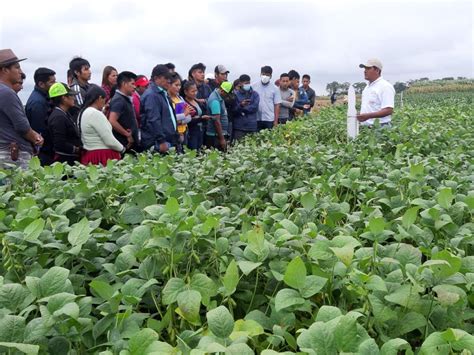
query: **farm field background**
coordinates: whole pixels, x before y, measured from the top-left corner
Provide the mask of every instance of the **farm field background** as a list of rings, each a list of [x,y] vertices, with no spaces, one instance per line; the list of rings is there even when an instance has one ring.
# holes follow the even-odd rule
[[[473,354],[474,348],[473,304],[474,262],[474,108],[471,91],[450,94],[424,93],[406,94],[404,107],[396,110],[393,129],[366,129],[354,142],[346,142],[344,106],[322,108],[317,114],[248,138],[225,155],[214,152],[198,156],[193,151],[179,156],[142,156],[109,163],[106,168],[53,166],[42,168],[35,158],[27,172],[0,172],[0,178],[11,182],[0,187],[0,237],[2,244],[0,276],[0,353],[57,354],[258,354],[297,353],[320,354],[354,353],[361,354]]]

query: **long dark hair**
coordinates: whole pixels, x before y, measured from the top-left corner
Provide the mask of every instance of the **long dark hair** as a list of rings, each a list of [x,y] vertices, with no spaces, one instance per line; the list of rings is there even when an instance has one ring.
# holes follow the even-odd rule
[[[106,93],[102,88],[97,85],[93,84],[91,84],[86,93],[83,106],[80,111],[79,113],[77,123],[78,121],[78,128],[80,133],[81,131],[81,123],[83,112],[89,107],[98,99],[101,97],[105,99],[106,95]]]

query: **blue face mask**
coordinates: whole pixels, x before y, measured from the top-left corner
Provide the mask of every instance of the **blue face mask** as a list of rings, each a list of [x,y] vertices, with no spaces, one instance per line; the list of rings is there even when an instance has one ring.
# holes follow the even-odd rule
[[[244,91],[249,91],[251,89],[251,85],[249,84],[244,84],[242,87]]]

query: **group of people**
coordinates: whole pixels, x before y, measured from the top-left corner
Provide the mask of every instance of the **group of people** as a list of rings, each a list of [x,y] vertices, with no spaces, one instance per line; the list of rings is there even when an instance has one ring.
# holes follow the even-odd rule
[[[119,159],[126,153],[149,151],[166,154],[172,149],[182,152],[185,146],[198,151],[204,147],[226,151],[228,145],[249,134],[273,127],[310,112],[315,103],[315,92],[310,86],[310,75],[304,74],[300,85],[300,74],[293,69],[283,74],[272,84],[273,70],[270,66],[262,66],[259,80],[252,82],[250,75],[243,74],[233,82],[228,81],[229,70],[223,65],[217,65],[214,70],[214,78],[206,79],[206,66],[201,63],[194,64],[189,70],[187,78],[183,79],[176,71],[172,63],[155,65],[149,78],[129,71],[120,72],[110,65],[104,68],[101,86],[90,83],[92,67],[87,59],[74,57],[69,64],[68,83],[56,82],[55,71],[48,68],[38,68],[34,73],[35,87],[24,108],[17,94],[21,90],[25,76],[19,64],[24,60],[17,57],[11,49],[2,49],[0,53],[0,166],[17,165],[25,168],[33,155],[38,155],[43,165],[59,162],[105,165],[109,159]],[[361,116],[360,121],[367,119]]]

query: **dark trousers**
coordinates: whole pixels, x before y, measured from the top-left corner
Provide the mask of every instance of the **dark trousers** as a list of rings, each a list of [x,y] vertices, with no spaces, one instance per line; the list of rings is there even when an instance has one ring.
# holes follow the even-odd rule
[[[187,146],[189,149],[198,150],[202,148],[204,137],[201,128],[197,127],[198,128],[189,129],[188,133]]]
[[[234,129],[233,134],[233,141],[239,140],[250,134],[254,133],[255,132],[249,131],[245,131],[237,129]]]
[[[219,139],[218,136],[214,136],[206,135],[204,141],[204,145],[209,149],[217,149],[221,151],[223,151],[223,150],[219,143]]]
[[[273,122],[267,121],[258,121],[257,124],[258,131],[260,131],[266,129],[272,129],[273,127]]]

